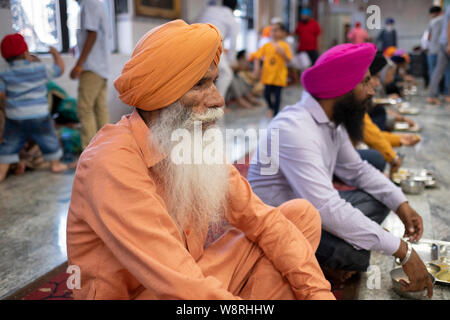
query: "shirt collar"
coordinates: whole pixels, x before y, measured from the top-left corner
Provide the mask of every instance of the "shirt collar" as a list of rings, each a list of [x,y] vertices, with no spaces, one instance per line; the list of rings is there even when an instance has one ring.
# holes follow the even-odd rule
[[[323,109],[316,99],[308,93],[309,92],[304,91],[302,96],[301,103],[305,108],[311,115],[317,123],[322,124],[327,124],[331,123],[331,122]]]
[[[162,160],[167,156],[157,150],[157,146],[150,146],[151,131],[150,130],[136,109],[134,110],[128,119],[133,137],[134,137],[143,155],[144,160],[148,168],[153,166]]]
[[[11,67],[17,67],[31,64],[31,62],[26,59],[21,59],[17,60],[14,60],[9,63]]]

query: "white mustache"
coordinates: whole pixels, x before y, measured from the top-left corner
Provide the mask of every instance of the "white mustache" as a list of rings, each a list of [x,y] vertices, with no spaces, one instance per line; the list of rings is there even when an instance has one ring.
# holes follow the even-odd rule
[[[211,122],[219,120],[224,117],[224,111],[222,107],[220,108],[208,108],[205,112],[201,113],[195,113],[193,112],[190,117],[191,122],[192,121]]]

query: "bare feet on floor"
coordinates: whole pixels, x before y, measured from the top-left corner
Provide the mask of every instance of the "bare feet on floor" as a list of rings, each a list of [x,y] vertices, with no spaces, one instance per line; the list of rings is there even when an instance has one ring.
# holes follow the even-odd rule
[[[253,107],[253,105],[245,99],[241,97],[242,98],[237,99],[237,104],[241,107],[247,109],[249,109]]]
[[[433,98],[429,97],[428,99],[427,97],[427,103],[430,104],[436,105],[441,104],[441,100],[437,98]]]
[[[55,162],[52,162],[51,165],[51,171],[54,173],[61,173],[65,171],[69,168],[68,165],[64,164],[59,161]]]
[[[339,286],[344,284],[353,276],[358,272],[355,271],[337,270],[322,266],[322,269],[326,278],[331,284],[335,286]]]
[[[15,171],[14,169],[14,174],[16,175],[20,175],[24,174],[25,170],[26,170],[26,166],[25,163],[21,162],[20,161],[17,165]]]
[[[250,94],[251,95],[249,95],[245,97],[249,102],[255,106],[260,106],[262,105],[261,100]]]

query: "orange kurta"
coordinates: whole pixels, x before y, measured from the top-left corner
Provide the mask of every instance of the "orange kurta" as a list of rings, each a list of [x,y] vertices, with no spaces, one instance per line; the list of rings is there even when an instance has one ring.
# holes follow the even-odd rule
[[[374,124],[367,112],[364,117],[364,129],[363,138],[364,142],[371,148],[379,151],[382,155],[385,160],[390,163],[395,159],[396,153],[393,148],[400,146],[400,136],[389,132],[381,131],[376,124]]]
[[[167,210],[161,194],[161,189],[152,176],[152,167],[164,157],[148,147],[149,129],[136,111],[124,117],[117,124],[104,126],[80,157],[74,182],[67,224],[67,248],[69,264],[79,266],[81,271],[81,289],[74,289],[75,299],[236,299],[240,298],[261,299],[267,298],[334,299],[330,291],[330,284],[326,281],[314,255],[320,240],[320,218],[317,211],[306,200],[294,200],[277,209],[266,205],[252,192],[248,183],[233,166],[230,170],[230,184],[226,217],[231,226],[221,238],[204,248],[207,230],[200,234],[187,227],[182,235]]]

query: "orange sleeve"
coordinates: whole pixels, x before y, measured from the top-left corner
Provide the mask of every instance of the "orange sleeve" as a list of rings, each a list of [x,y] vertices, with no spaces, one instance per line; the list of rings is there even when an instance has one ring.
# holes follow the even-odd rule
[[[364,119],[364,142],[371,148],[379,151],[387,162],[390,162],[396,158],[396,154],[388,140],[384,136],[379,128],[374,124],[370,118],[370,117],[366,112]]]
[[[330,284],[325,278],[315,257],[315,253],[308,241],[300,231],[283,215],[279,209],[264,204],[253,192],[249,184],[234,167],[231,167],[230,180],[230,190],[234,191],[229,193],[229,209],[227,213],[227,218],[230,223],[245,233],[250,240],[258,244],[266,256],[289,282],[293,291],[298,299],[327,300],[336,300],[331,292]]]
[[[400,137],[401,137],[400,135],[385,131],[382,131],[382,135],[383,135],[385,139],[389,141],[392,147],[399,147],[401,146]]]
[[[264,45],[255,52],[253,52],[250,56],[249,60],[252,61],[256,59],[262,59],[264,55],[265,47],[267,45]]]
[[[159,299],[192,299],[196,300],[239,299],[226,290],[217,278],[204,276],[201,269],[186,248],[177,227],[167,211],[163,201],[156,192],[156,186],[148,173],[148,169],[140,157],[138,148],[123,147],[89,161],[79,163],[73,194],[72,203],[77,203],[77,197],[87,198],[80,202],[84,207],[77,210],[77,214],[84,214],[83,218],[91,227],[126,270]],[[91,167],[88,171],[85,167],[88,162]]]

